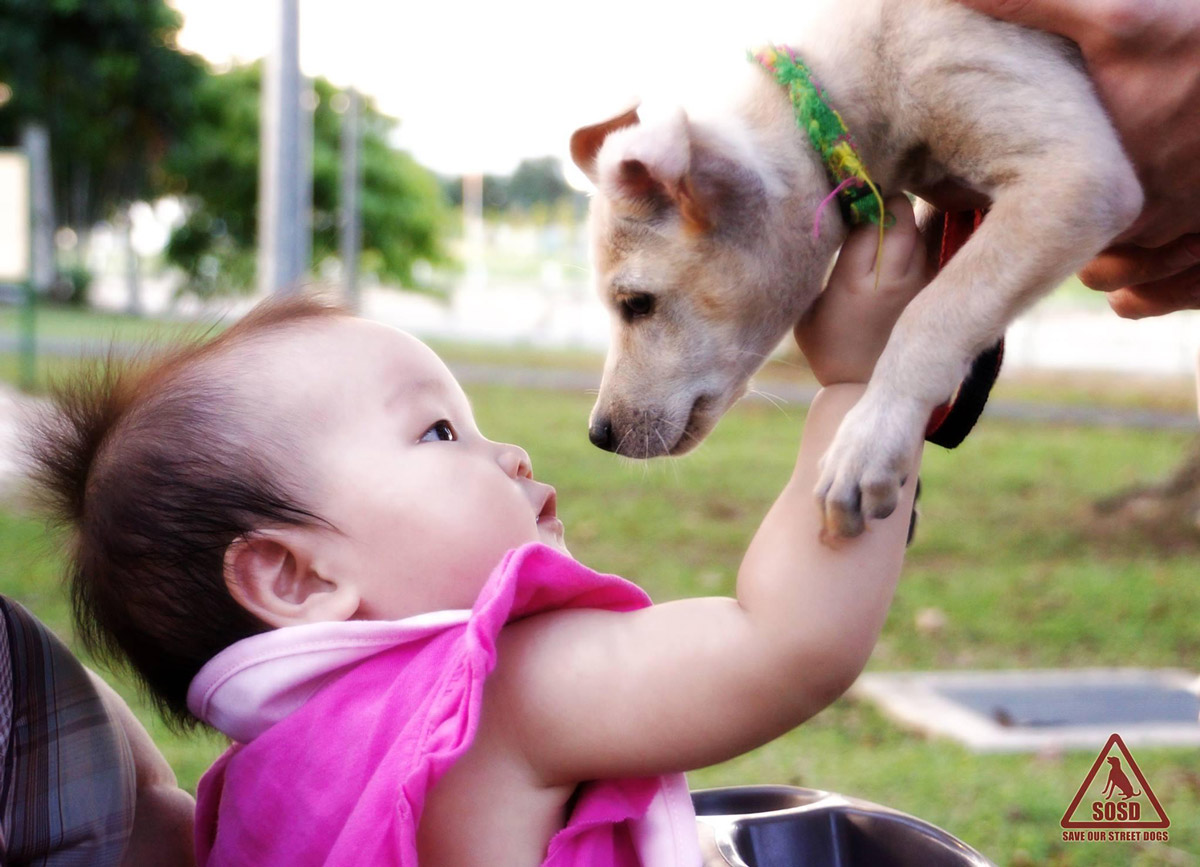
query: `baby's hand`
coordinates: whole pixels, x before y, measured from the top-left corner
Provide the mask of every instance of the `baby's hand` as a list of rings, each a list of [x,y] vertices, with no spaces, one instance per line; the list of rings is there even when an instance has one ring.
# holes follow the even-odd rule
[[[866,223],[853,229],[846,240],[824,291],[795,327],[795,337],[818,381],[824,386],[840,383],[862,383],[867,381],[898,317],[910,301],[931,280],[933,269],[916,225],[912,207],[905,196],[887,199],[885,205],[895,222],[884,231],[882,256],[877,256],[879,244],[879,226]],[[880,269],[878,280],[875,272],[877,263]]]

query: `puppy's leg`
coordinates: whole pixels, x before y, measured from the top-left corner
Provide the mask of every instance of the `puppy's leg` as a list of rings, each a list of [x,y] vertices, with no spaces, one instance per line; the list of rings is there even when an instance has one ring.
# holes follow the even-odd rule
[[[992,210],[971,239],[900,317],[861,400],[845,418],[823,460],[816,494],[824,510],[826,531],[837,536],[858,536],[866,518],[885,518],[895,507],[900,486],[908,473],[932,409],[949,397],[967,371],[971,358],[1002,335],[1006,324],[1020,311],[1090,260],[1137,217],[1143,196],[1132,168],[1124,159],[1102,161],[1093,155],[1062,148],[1037,161],[1037,167],[996,194]]]

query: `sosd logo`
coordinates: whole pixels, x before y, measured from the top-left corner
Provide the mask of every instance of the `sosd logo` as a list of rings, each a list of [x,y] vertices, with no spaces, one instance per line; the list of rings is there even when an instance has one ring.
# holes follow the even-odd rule
[[[1169,819],[1138,766],[1118,734],[1114,733],[1101,751],[1061,820],[1065,841],[1102,840],[1117,841],[1168,840],[1168,831],[1139,829],[1165,829],[1169,827]],[[1094,780],[1097,784],[1102,778],[1103,786],[1093,785]],[[1136,785],[1129,777],[1130,772],[1135,777]],[[1100,776],[1101,768],[1106,768],[1105,774]]]

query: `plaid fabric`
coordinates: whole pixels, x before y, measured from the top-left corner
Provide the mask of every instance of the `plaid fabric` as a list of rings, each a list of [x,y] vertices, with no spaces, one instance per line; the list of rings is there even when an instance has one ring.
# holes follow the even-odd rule
[[[119,724],[111,718],[84,669],[62,642],[20,605],[0,596],[0,730],[3,758],[0,780],[0,865],[42,867],[105,867],[119,864],[132,826],[135,794],[135,774],[130,746]]]
[[[10,653],[0,652],[0,759],[7,758],[12,719],[13,702],[12,689],[12,671]],[[7,864],[6,851],[7,830],[5,824],[0,817],[0,864]],[[8,647],[7,617],[0,616],[0,651],[6,651]],[[0,791],[3,791],[3,778],[0,778]],[[0,765],[0,774],[2,774],[4,765]]]

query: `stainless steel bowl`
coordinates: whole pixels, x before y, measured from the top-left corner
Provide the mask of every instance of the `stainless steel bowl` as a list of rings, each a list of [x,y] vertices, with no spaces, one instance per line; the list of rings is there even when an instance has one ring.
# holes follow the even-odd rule
[[[705,867],[904,867],[994,867],[993,863],[959,840],[928,822],[880,805],[819,790],[785,786],[747,786],[693,791]]]

